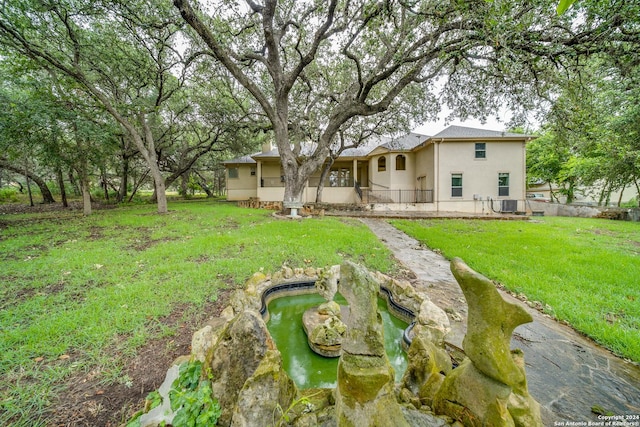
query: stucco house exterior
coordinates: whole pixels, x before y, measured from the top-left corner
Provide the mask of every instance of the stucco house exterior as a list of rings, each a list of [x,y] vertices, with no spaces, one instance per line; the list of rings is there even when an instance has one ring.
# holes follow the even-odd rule
[[[526,144],[534,136],[457,126],[450,126],[434,136],[411,133],[400,138],[380,140],[369,146],[346,150],[336,159],[324,184],[322,202],[333,204],[362,204],[373,210],[387,210],[442,211],[476,213],[526,211]],[[278,151],[267,144],[261,152],[226,161],[227,199],[232,201],[255,200],[262,202],[283,201],[284,185]],[[308,180],[303,197],[304,203],[314,203],[320,178],[320,170]]]

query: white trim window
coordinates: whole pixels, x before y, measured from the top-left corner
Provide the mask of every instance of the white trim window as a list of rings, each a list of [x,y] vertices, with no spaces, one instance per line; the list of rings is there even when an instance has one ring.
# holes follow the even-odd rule
[[[498,196],[502,196],[505,197],[509,196],[509,173],[499,173],[498,176]]]
[[[463,193],[462,187],[463,179],[462,181],[463,175],[462,173],[452,173],[451,176],[451,197],[462,197]]]
[[[486,143],[475,143],[475,159],[486,159]]]

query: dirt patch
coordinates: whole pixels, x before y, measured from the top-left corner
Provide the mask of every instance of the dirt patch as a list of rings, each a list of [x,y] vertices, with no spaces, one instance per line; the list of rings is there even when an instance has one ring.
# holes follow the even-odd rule
[[[123,384],[101,385],[99,372],[93,371],[73,377],[67,381],[64,390],[51,408],[48,426],[57,427],[116,427],[122,425],[138,411],[143,408],[146,396],[160,386],[172,361],[182,355],[190,354],[191,339],[194,332],[203,326],[208,318],[218,316],[228,304],[231,290],[219,291],[217,301],[207,304],[193,316],[185,320],[184,313],[188,307],[178,307],[168,316],[160,320],[163,324],[177,328],[178,332],[173,337],[153,340],[138,350],[136,356],[128,361],[124,373],[127,379]]]

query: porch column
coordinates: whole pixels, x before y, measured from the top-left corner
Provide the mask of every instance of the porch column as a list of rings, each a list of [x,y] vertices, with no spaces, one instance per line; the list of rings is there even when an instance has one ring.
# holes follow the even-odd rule
[[[262,186],[261,184],[262,178],[262,162],[257,160],[256,165],[256,174],[257,190],[256,195],[259,199],[260,197],[261,190]]]
[[[357,159],[353,159],[352,170],[353,168],[352,173],[353,181],[354,181],[353,185],[355,188],[355,184],[357,180],[357,170],[358,172],[357,165]]]

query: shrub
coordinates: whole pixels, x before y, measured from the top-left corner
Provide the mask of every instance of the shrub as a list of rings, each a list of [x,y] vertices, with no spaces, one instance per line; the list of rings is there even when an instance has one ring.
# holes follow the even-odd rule
[[[1,188],[0,191],[0,203],[13,203],[18,202],[18,191],[12,188]]]

